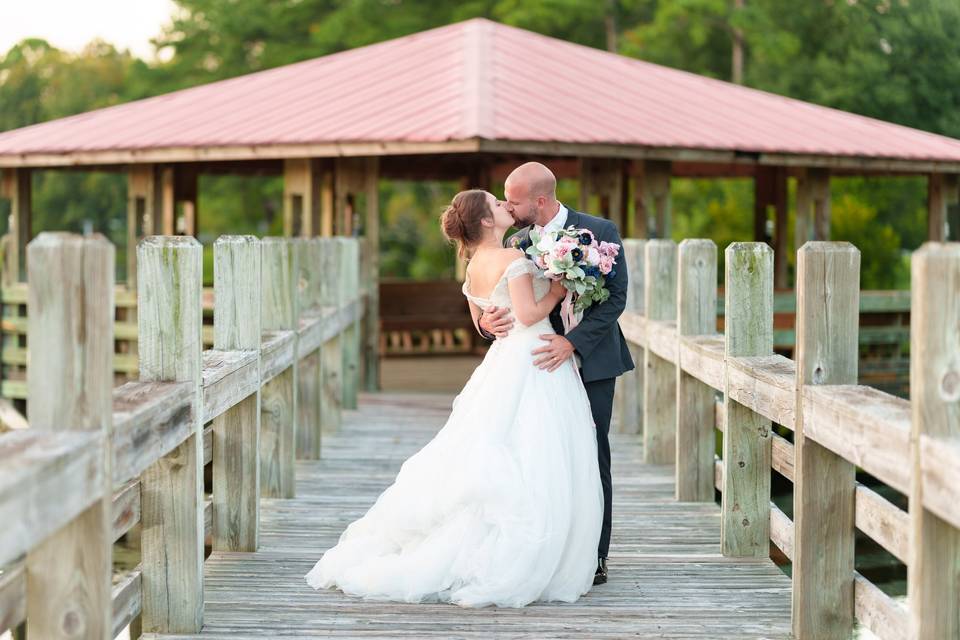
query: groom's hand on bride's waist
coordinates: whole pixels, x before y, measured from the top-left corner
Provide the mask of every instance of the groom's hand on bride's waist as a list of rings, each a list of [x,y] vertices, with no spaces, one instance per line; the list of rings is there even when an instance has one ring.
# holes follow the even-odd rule
[[[536,357],[534,364],[541,369],[545,369],[549,372],[554,371],[573,355],[575,349],[572,343],[564,337],[556,334],[542,334],[538,337],[548,343],[544,346],[532,351],[532,354]]]
[[[490,336],[497,338],[501,338],[505,337],[513,327],[514,321],[507,308],[492,307],[482,313],[478,319],[478,324],[481,330]]]

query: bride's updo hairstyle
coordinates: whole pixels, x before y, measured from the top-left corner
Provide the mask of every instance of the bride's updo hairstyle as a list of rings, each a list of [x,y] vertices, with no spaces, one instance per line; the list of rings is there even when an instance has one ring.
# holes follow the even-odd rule
[[[479,189],[473,189],[460,192],[456,194],[441,216],[441,225],[444,236],[457,244],[458,254],[461,258],[466,257],[468,250],[480,241],[483,236],[483,227],[481,221],[493,217],[488,204],[486,191]]]

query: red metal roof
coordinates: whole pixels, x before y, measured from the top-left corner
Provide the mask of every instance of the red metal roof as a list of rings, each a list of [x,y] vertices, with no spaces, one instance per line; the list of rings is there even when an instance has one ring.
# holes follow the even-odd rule
[[[770,153],[881,157],[913,160],[960,161],[960,141],[597,50],[484,20],[476,19],[349,51],[44,123],[0,134],[0,156],[105,151],[131,151],[186,147],[217,147],[364,142],[431,142],[472,139],[598,143]]]

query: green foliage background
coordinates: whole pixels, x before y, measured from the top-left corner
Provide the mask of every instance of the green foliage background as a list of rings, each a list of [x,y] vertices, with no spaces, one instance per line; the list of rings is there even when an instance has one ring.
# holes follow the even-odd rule
[[[734,36],[742,33],[745,85],[960,138],[960,2],[953,0],[749,0],[737,11],[732,0],[465,0],[454,4],[443,0],[176,0],[177,12],[155,39],[160,61],[143,61],[102,41],[93,41],[80,53],[67,53],[40,39],[25,39],[0,56],[0,131],[311,58],[479,16],[584,44],[722,79],[730,79]],[[917,247],[925,237],[925,185],[922,178],[834,178],[833,237],[854,241],[863,251],[863,286],[870,288],[906,287],[910,279],[904,253]],[[425,279],[453,275],[453,252],[440,237],[436,218],[457,187],[453,183],[382,183],[383,223],[383,276]],[[125,219],[125,179],[121,174],[48,171],[35,174],[35,229],[99,230],[118,243],[118,265],[122,268]],[[752,237],[752,188],[747,180],[674,180],[675,237],[712,237],[722,250],[728,242]],[[199,204],[200,240],[209,243],[221,232],[278,233],[281,184],[276,178],[203,177]],[[560,196],[575,202],[576,184],[563,184]]]

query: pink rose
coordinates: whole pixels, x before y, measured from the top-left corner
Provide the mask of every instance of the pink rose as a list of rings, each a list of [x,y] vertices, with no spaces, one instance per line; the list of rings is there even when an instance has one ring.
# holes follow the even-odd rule
[[[600,252],[605,256],[616,257],[619,252],[619,245],[612,243],[601,241],[599,247]]]
[[[612,256],[605,255],[600,258],[599,268],[602,274],[606,275],[609,274],[612,269],[615,262]]]
[[[599,265],[602,257],[600,252],[596,246],[590,246],[586,251],[585,258],[586,262],[591,266],[595,266]]]
[[[561,259],[565,257],[571,252],[572,246],[562,243],[558,243],[553,250],[553,254],[556,259]]]

